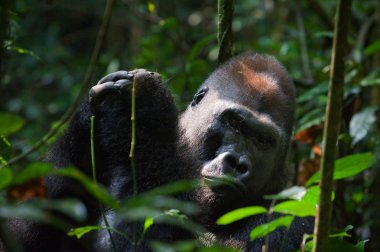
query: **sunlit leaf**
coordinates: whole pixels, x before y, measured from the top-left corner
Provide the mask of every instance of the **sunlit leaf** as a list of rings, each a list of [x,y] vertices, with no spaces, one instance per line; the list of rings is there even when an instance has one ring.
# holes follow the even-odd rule
[[[154,218],[152,217],[147,217],[144,222],[143,234],[144,233],[149,229],[150,225],[151,227],[154,223]]]
[[[263,237],[280,227],[289,227],[291,224],[294,218],[293,216],[285,216],[278,218],[268,223],[263,224],[256,227],[251,231],[250,236],[250,240],[252,241],[259,238]]]
[[[320,192],[320,190],[319,186],[313,186],[309,188],[308,188],[305,194],[302,198],[302,201],[309,202],[315,204],[315,205],[318,204]]]
[[[154,13],[156,8],[154,3],[152,1],[148,1],[147,6],[148,4],[148,9],[149,13]]]
[[[70,230],[67,234],[69,236],[76,236],[77,239],[79,239],[84,235],[92,231],[96,231],[104,229],[104,227],[100,226],[83,226],[85,227],[81,227]]]
[[[226,225],[231,223],[248,217],[253,215],[262,214],[267,212],[267,209],[263,207],[259,206],[249,206],[251,207],[247,207],[236,209],[221,216],[216,222],[219,225]]]
[[[355,154],[348,156],[342,158],[335,161],[335,165],[333,179],[336,180],[345,178],[353,176],[369,168],[373,164],[374,160],[374,153],[365,153]],[[310,178],[306,185],[309,186],[315,182],[319,181],[320,177],[320,172],[317,172]]]
[[[25,122],[25,120],[17,115],[5,113],[0,113],[0,135],[5,136],[16,132],[20,130],[24,124]]]
[[[306,188],[304,187],[298,186],[294,186],[284,190],[277,194],[271,195],[267,195],[263,197],[266,199],[275,199],[279,200],[290,199],[295,199],[299,200],[300,199],[304,196],[306,192]]]
[[[288,201],[282,202],[278,204],[273,207],[273,211],[276,212],[287,214],[289,214],[300,217],[313,216],[315,216],[316,210],[316,205],[312,203],[304,201],[297,201],[291,200],[293,201]]]

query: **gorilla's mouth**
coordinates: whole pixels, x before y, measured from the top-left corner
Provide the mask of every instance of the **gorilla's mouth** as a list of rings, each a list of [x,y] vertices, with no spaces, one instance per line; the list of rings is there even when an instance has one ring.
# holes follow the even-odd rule
[[[241,183],[232,177],[230,176],[222,176],[218,177],[212,176],[205,176],[203,179],[204,183],[208,186],[214,191],[223,191],[221,192],[228,190],[229,192],[232,188],[232,190],[239,195],[243,196],[247,194],[247,190],[245,186]]]

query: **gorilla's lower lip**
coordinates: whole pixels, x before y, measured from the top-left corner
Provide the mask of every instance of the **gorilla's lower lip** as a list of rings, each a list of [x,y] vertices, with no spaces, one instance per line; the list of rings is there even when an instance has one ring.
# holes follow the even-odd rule
[[[216,188],[227,187],[232,189],[239,194],[244,195],[245,195],[247,191],[244,185],[243,184],[238,182],[234,179],[230,177],[226,176],[218,177],[207,176],[203,179],[206,185],[212,188]]]

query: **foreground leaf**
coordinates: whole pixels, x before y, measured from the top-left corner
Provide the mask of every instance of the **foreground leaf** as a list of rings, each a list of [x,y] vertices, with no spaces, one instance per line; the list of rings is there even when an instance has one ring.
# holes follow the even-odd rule
[[[247,207],[236,209],[221,216],[216,222],[219,225],[226,225],[231,223],[248,217],[254,215],[260,214],[267,213],[267,209],[263,207],[259,206],[249,206],[251,207]]]
[[[286,214],[290,214],[294,216],[302,217],[311,216],[315,216],[316,212],[316,205],[312,203],[305,201],[295,201],[291,200],[293,201],[286,201],[278,204],[273,207],[273,211]]]
[[[301,186],[294,186],[284,190],[277,194],[271,195],[267,195],[263,197],[266,199],[275,199],[279,200],[290,199],[296,199],[298,200],[304,196],[306,192],[306,188]]]
[[[77,239],[79,239],[84,235],[92,231],[96,231],[100,230],[105,229],[105,227],[99,226],[83,226],[85,227],[81,227],[70,230],[67,234],[69,236],[76,236]]]
[[[25,122],[26,121],[22,118],[16,115],[5,113],[0,113],[0,135],[5,136],[16,132],[20,130],[21,129]]]
[[[252,241],[259,238],[263,237],[280,227],[289,227],[292,222],[294,218],[293,216],[285,216],[278,218],[268,223],[263,224],[256,227],[251,231],[250,236],[250,240]]]
[[[373,164],[374,160],[374,154],[367,152],[368,153],[363,153],[347,156],[337,160],[335,164],[333,179],[336,180],[345,178],[353,176],[369,168]],[[317,172],[308,180],[307,185],[308,186],[320,180],[320,172]]]

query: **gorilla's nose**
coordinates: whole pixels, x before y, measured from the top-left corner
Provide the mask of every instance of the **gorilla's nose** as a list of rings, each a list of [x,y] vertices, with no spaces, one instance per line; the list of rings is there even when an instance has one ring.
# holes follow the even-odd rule
[[[249,176],[251,173],[252,169],[252,165],[248,158],[243,155],[240,155],[236,153],[232,152],[226,152],[219,155],[220,160],[221,158],[223,173],[226,174],[231,174],[231,173],[236,176]]]

